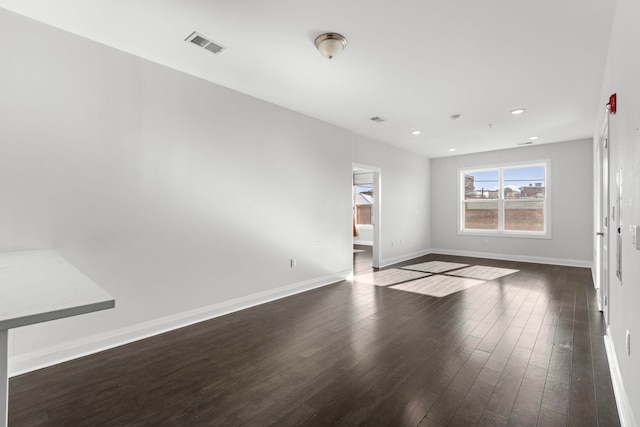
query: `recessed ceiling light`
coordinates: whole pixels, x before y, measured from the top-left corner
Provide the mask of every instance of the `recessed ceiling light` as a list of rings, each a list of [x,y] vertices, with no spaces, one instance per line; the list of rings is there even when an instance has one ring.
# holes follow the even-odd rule
[[[462,118],[462,115],[458,114],[453,114],[455,115],[450,116],[451,120],[458,120]]]
[[[452,152],[456,151],[456,149],[455,148],[451,148],[447,151]]]
[[[415,130],[410,133],[413,135],[420,135],[421,133],[421,131],[419,130]]]
[[[534,141],[538,139],[540,137],[536,136],[532,136],[528,138],[530,139],[528,140]]]
[[[525,112],[525,109],[516,109],[511,111],[511,114],[515,115],[519,115]]]

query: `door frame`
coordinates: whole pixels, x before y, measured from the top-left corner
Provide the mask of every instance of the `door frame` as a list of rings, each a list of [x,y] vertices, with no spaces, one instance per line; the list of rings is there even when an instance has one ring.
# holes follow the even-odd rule
[[[352,172],[354,168],[369,170],[373,173],[373,186],[374,200],[372,208],[372,212],[374,220],[373,227],[372,267],[376,268],[380,268],[380,238],[382,225],[381,210],[382,199],[381,186],[381,168],[374,166],[356,162],[352,162]]]
[[[596,153],[597,168],[596,187],[596,213],[595,230],[596,265],[597,271],[595,275],[599,309],[603,312],[605,324],[609,326],[610,308],[610,264],[611,247],[610,243],[611,217],[610,192],[610,153],[609,120],[609,111],[607,110],[602,131],[599,137]]]

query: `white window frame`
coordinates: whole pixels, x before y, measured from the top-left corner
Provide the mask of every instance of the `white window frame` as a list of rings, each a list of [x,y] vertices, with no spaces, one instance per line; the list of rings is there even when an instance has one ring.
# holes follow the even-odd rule
[[[551,167],[551,161],[548,159],[543,160],[474,167],[458,168],[458,192],[457,196],[458,202],[458,222],[457,226],[459,235],[495,236],[506,237],[551,239],[551,184],[549,180]],[[511,230],[504,230],[504,214],[505,208],[504,187],[504,170],[513,168],[526,167],[530,166],[544,166],[545,176],[545,195],[544,199],[520,200],[525,201],[538,202],[543,201],[544,205],[544,231]],[[496,201],[498,204],[498,230],[464,229],[464,223],[465,202],[471,202],[465,199],[465,174],[472,172],[489,171],[497,170],[499,173],[499,197],[496,199],[480,199],[479,201]]]

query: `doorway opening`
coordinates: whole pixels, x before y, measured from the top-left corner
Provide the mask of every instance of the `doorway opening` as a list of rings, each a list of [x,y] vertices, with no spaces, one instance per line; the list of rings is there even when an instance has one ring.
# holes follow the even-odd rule
[[[380,209],[380,169],[374,166],[352,163],[352,212],[353,234],[353,274],[360,274],[372,271],[380,266],[379,255]]]

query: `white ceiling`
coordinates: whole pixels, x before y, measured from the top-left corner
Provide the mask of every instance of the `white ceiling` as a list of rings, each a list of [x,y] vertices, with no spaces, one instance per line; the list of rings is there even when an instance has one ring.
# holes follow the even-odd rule
[[[431,158],[512,147],[538,135],[537,144],[592,137],[596,115],[605,110],[598,104],[615,2],[608,0],[327,0],[189,0],[0,0],[0,6],[127,52],[345,128],[357,133]],[[343,54],[329,61],[316,51],[313,41],[317,35],[328,31],[342,33],[349,41]],[[216,56],[183,40],[195,30],[228,48]],[[525,115],[512,116],[511,109],[526,108]],[[378,115],[387,121],[377,124],[368,119]],[[458,113],[464,117],[456,122],[449,117]],[[423,131],[419,136],[410,135],[416,129]]]

